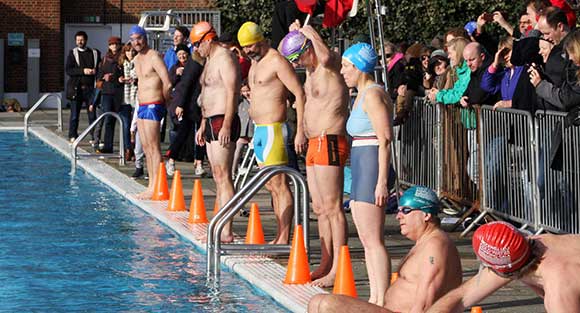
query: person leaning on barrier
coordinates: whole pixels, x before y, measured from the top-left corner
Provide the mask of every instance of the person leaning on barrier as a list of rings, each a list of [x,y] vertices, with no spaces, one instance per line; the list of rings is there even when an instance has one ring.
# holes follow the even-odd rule
[[[452,240],[440,227],[440,221],[437,215],[440,207],[440,203],[435,193],[427,187],[419,186],[414,186],[405,191],[399,201],[400,205],[396,217],[399,223],[401,234],[413,241],[414,245],[404,258],[398,270],[398,277],[386,292],[384,306],[381,307],[355,298],[339,295],[317,295],[309,302],[308,313],[326,312],[423,312],[427,309],[438,299],[461,284],[462,278],[462,269],[458,251]]]
[[[479,272],[475,276],[441,298],[429,309],[426,313],[462,312],[467,308],[480,302],[502,287],[513,281],[520,281],[529,287],[539,296],[544,299],[544,306],[547,312],[580,312],[580,235],[557,235],[549,234],[526,237],[513,226],[505,222],[493,222],[481,226],[474,234],[472,241],[473,249],[481,264]]]
[[[431,89],[427,94],[430,101],[434,103],[439,102],[445,104],[455,104],[459,102],[467,87],[471,78],[469,67],[463,57],[463,51],[465,47],[469,42],[468,40],[462,37],[458,37],[451,40],[448,44],[448,54],[451,66],[457,78],[453,83],[452,87],[448,89],[439,90],[435,88]]]

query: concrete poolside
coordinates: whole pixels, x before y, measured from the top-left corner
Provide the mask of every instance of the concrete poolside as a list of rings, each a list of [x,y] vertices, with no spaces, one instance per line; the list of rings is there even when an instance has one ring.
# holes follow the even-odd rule
[[[512,283],[502,289],[482,303],[484,312],[544,312],[542,301],[529,289],[519,283]],[[369,291],[364,260],[364,254],[350,214],[346,214],[349,222],[349,243],[358,292],[361,299],[367,299]],[[399,234],[398,225],[394,215],[387,215],[385,231],[385,241],[389,252],[393,260],[393,269],[396,269],[403,256],[407,253],[413,243]],[[471,277],[477,272],[478,266],[471,248],[470,239],[459,238],[459,232],[451,232],[450,235],[455,241],[461,254],[464,273],[464,279]],[[263,226],[267,241],[273,239],[276,229],[276,223],[270,204],[270,199],[267,191],[263,190],[253,199],[260,205]],[[186,201],[189,205],[194,176],[192,163],[177,162],[176,168],[181,170]],[[201,178],[208,216],[211,216],[215,197],[215,186],[211,178]],[[0,113],[0,127],[23,127],[24,113]],[[316,228],[316,222],[312,221],[310,225],[311,233],[312,258],[311,269],[318,263],[320,257],[319,244]],[[35,122],[44,121],[52,123],[56,122],[56,110],[44,110],[33,113],[31,121]],[[130,161],[126,166],[120,167],[116,159],[112,159],[105,162],[129,177],[134,172],[134,164]],[[234,231],[238,234],[245,234],[247,221],[247,217],[236,217],[234,221]],[[64,132],[55,134],[67,139],[68,115],[69,111],[65,109],[64,124]],[[82,112],[80,130],[84,129],[87,125],[86,114]],[[87,152],[91,150],[87,139],[81,145]],[[287,256],[275,259],[285,266]],[[146,180],[141,179],[136,181],[142,184],[147,184]],[[165,150],[168,144],[166,143],[161,147]],[[57,127],[46,127],[54,131]]]

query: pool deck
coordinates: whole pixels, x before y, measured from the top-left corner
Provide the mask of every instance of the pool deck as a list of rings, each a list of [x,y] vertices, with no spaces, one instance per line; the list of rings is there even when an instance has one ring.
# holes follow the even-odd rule
[[[167,202],[141,201],[133,196],[143,190],[148,181],[144,179],[132,180],[130,176],[134,170],[134,163],[128,162],[126,166],[119,166],[117,159],[103,160],[89,158],[77,161],[79,166],[113,188],[133,203],[149,213],[204,251],[206,245],[197,240],[206,233],[204,227],[192,226],[186,222],[187,213],[165,211]],[[308,299],[315,294],[323,292],[332,292],[332,289],[322,289],[309,286],[294,286],[282,285],[288,256],[274,258],[229,256],[221,258],[225,265],[255,286],[271,296],[283,306],[294,312],[305,312]],[[543,301],[528,288],[517,281],[503,288],[481,303],[484,312],[544,312]],[[368,298],[369,290],[364,258],[364,253],[350,214],[347,214],[349,229],[349,244],[358,295],[362,299]],[[392,260],[393,269],[397,268],[402,259],[414,243],[400,234],[398,224],[393,214],[389,214],[386,219],[385,232],[385,242]],[[64,132],[58,133],[55,127],[32,127],[32,133],[51,145],[70,159],[67,131],[69,110],[64,110]],[[460,238],[458,232],[448,232],[457,244],[461,257],[464,280],[473,276],[478,271],[478,263],[472,250],[470,238]],[[276,231],[275,217],[271,208],[269,194],[262,190],[251,200],[259,204],[262,223],[267,241],[273,239]],[[186,204],[190,204],[193,180],[200,177],[193,176],[193,163],[177,162],[175,167],[181,171]],[[0,130],[14,129],[21,130],[23,126],[24,113],[0,113]],[[210,177],[201,178],[208,218],[211,218],[215,199],[215,184]],[[311,271],[321,259],[315,217],[311,215],[310,236],[312,250]],[[31,120],[36,123],[44,121],[53,124],[57,115],[56,110],[42,110],[34,113]],[[248,218],[237,216],[234,220],[234,232],[241,235],[245,234]],[[86,115],[83,110],[79,131],[87,126]],[[87,139],[78,147],[87,151],[91,150]],[[163,142],[162,151],[169,145]],[[204,167],[208,171],[207,161]],[[236,240],[244,238],[238,236]],[[170,177],[168,183],[171,187]]]

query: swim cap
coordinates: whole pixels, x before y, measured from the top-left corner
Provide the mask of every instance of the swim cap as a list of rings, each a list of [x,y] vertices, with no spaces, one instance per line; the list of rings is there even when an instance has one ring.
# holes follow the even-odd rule
[[[399,200],[399,206],[403,206],[408,207],[419,209],[424,212],[436,215],[439,212],[440,202],[437,195],[429,188],[422,186],[413,186],[405,191],[401,198]]]
[[[217,37],[217,33],[211,24],[205,21],[202,21],[194,24],[190,33],[190,43],[194,44],[201,41],[208,41],[212,39]]]
[[[476,31],[477,27],[477,23],[474,21],[469,21],[471,22],[466,23],[464,27],[464,28],[469,36],[473,36],[471,35]]]
[[[528,261],[531,255],[531,250],[530,245],[525,237],[512,225],[508,223],[499,221],[501,222],[492,222],[479,227],[472,238],[472,245],[475,253],[484,266],[489,267],[495,271],[500,273],[509,274],[521,269]]]
[[[240,28],[237,35],[239,44],[243,47],[251,45],[261,41],[265,39],[262,32],[260,26],[253,22],[245,22]]]
[[[291,62],[297,60],[306,50],[310,46],[310,41],[302,33],[297,30],[295,30],[288,33],[282,40],[280,51],[283,56]]]
[[[144,39],[147,39],[147,33],[144,28],[138,25],[133,25],[135,26],[132,26],[129,32],[129,36],[136,34],[140,35],[144,37]]]
[[[373,73],[377,60],[377,55],[374,49],[371,45],[367,43],[362,43],[360,42],[355,44],[350,47],[344,52],[342,57],[350,62],[358,69],[362,72],[367,73]]]

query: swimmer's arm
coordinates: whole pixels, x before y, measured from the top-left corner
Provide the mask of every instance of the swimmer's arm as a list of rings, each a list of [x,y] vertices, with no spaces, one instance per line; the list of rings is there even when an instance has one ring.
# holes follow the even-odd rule
[[[151,57],[152,66],[155,71],[158,75],[162,83],[162,90],[164,99],[166,104],[168,104],[170,100],[171,83],[169,77],[167,69],[163,60],[158,53],[154,53],[152,59]]]
[[[224,64],[220,65],[219,73],[224,85],[226,93],[226,104],[223,125],[224,128],[230,129],[237,106],[238,102],[239,94],[241,87],[241,76],[237,60],[234,59],[233,55],[227,55],[224,59]]]
[[[500,277],[487,268],[484,268],[475,276],[457,288],[451,291],[436,302],[430,309],[425,312],[432,313],[463,312],[465,308],[475,305],[482,300],[511,281],[510,279]]]
[[[309,25],[306,25],[300,30],[304,35],[307,38],[312,41],[312,46],[316,54],[316,57],[318,61],[322,66],[327,67],[332,66],[332,57],[333,55],[319,34],[315,31],[313,27]]]
[[[436,251],[446,251],[444,246],[433,244],[425,248],[429,249],[436,253],[425,253],[423,259],[419,267],[423,270],[419,278],[420,280],[417,285],[417,293],[415,297],[415,301],[409,313],[422,313],[433,304],[438,289],[442,287],[443,281],[443,276],[441,273],[441,268],[445,266],[445,259]]]
[[[296,139],[301,139],[305,141],[305,138],[299,138],[304,136],[304,127],[303,120],[305,100],[305,96],[304,91],[302,85],[290,63],[281,58],[278,64],[278,69],[277,73],[278,77],[287,89],[296,97],[295,104],[297,115],[297,122]]]
[[[393,137],[392,134],[392,127],[391,123],[392,119],[392,105],[385,92],[377,88],[373,88],[367,92],[367,99],[363,105],[363,109],[367,112],[373,128],[375,130],[379,144],[379,169],[377,185],[386,188],[388,183],[388,167],[391,157],[389,149]],[[378,207],[383,204],[377,203]]]

